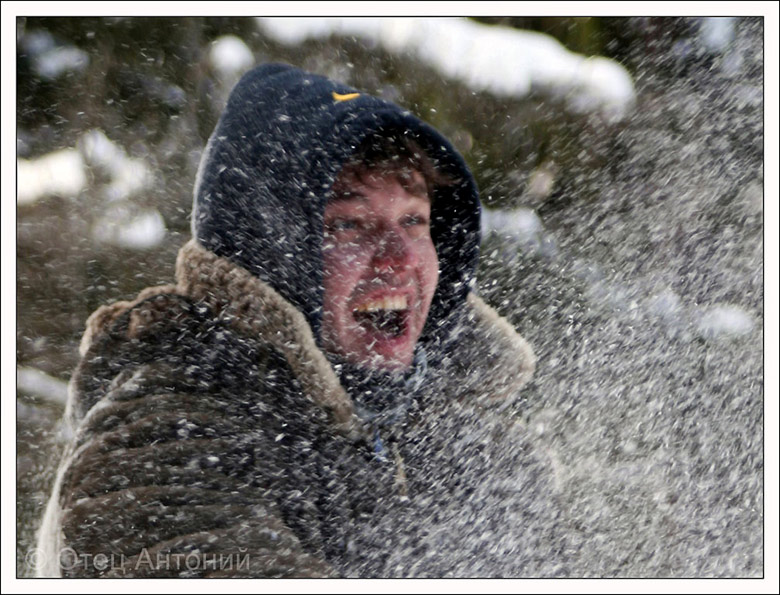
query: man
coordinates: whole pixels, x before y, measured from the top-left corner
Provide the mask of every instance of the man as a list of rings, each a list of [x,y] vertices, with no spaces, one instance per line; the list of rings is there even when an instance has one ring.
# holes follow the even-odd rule
[[[192,239],[179,253],[176,285],[146,289],[133,301],[100,308],[88,321],[67,413],[76,427],[76,437],[61,467],[40,537],[47,554],[40,573],[71,576],[406,576],[539,576],[561,572],[552,484],[519,425],[502,412],[532,375],[534,356],[525,341],[471,290],[479,245],[479,200],[473,178],[459,155],[437,131],[395,105],[285,65],[264,65],[248,73],[237,85],[204,153],[195,190]]]

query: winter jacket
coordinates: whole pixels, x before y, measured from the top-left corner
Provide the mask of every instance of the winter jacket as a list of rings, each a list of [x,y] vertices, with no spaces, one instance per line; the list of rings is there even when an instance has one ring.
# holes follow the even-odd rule
[[[547,468],[529,442],[522,425],[504,411],[533,372],[534,359],[528,344],[491,308],[472,293],[457,323],[460,346],[420,392],[404,422],[382,437],[384,448],[378,453],[374,431],[359,418],[301,313],[263,281],[191,241],[179,253],[176,285],[146,289],[136,300],[101,308],[91,317],[81,346],[83,357],[72,379],[70,410],[77,434],[60,470],[41,539],[51,562],[59,551],[64,576],[251,576],[255,577],[370,576],[547,576],[562,572],[553,488]],[[56,573],[56,563],[40,571]]]
[[[264,65],[246,75],[236,87],[204,153],[195,190],[192,239],[179,253],[175,285],[147,289],[135,300],[101,308],[89,320],[81,347],[82,359],[73,376],[67,413],[76,435],[61,465],[40,538],[46,564],[39,573],[72,576],[346,576],[350,577],[547,576],[566,572],[549,469],[509,410],[532,373],[535,359],[527,343],[470,289],[478,256],[480,207],[476,185],[462,158],[442,135],[401,108],[348,87],[284,65]],[[439,281],[419,347],[427,356],[427,370],[402,387],[404,407],[381,424],[359,412],[354,388],[345,386],[338,366],[320,349],[323,213],[333,179],[363,139],[375,134],[409,134],[451,182],[433,190],[430,229],[440,265]]]

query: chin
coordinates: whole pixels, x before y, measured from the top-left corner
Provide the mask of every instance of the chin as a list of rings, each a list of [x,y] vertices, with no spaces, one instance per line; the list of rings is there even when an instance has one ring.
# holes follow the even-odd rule
[[[412,362],[411,358],[408,360],[390,360],[384,359],[379,362],[375,367],[375,369],[391,372],[401,373],[409,369]]]
[[[411,367],[413,360],[413,349],[403,353],[389,353],[373,352],[363,361],[368,368],[392,372],[403,372],[407,370]]]
[[[374,349],[367,348],[359,351],[355,350],[348,354],[342,353],[342,357],[354,365],[369,370],[374,370],[395,373],[400,373],[405,371],[410,368],[413,361],[413,352],[404,353],[404,354],[382,352]]]

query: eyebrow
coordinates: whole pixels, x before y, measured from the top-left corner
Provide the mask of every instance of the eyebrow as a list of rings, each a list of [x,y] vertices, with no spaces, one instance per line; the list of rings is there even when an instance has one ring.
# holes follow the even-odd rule
[[[363,202],[369,199],[361,192],[348,190],[342,192],[332,193],[328,200],[329,203],[334,202],[344,202],[352,200],[357,200]],[[429,202],[431,201],[426,185],[423,183],[416,183],[404,189],[414,198]]]
[[[367,201],[367,197],[359,192],[346,191],[344,192],[334,193],[329,197],[328,202],[345,202],[351,200]]]

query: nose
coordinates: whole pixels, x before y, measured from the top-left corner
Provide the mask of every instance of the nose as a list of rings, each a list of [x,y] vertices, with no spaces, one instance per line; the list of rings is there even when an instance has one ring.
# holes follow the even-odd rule
[[[379,271],[397,271],[416,266],[417,256],[412,239],[408,235],[403,227],[396,225],[387,225],[382,228],[377,235],[373,260],[373,267]]]

